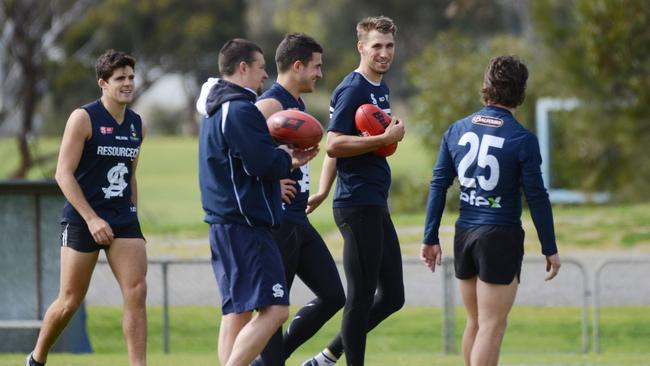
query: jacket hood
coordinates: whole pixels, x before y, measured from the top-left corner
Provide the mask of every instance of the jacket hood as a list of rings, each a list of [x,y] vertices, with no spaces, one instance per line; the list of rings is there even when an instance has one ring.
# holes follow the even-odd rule
[[[219,107],[224,103],[228,101],[240,99],[248,100],[254,103],[257,97],[253,91],[228,81],[217,78],[209,78],[202,86],[200,95],[196,104],[197,111],[204,117],[208,117],[214,114]]]

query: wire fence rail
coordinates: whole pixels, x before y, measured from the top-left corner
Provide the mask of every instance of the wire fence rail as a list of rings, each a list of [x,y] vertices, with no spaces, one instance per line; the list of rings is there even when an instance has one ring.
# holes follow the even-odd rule
[[[588,266],[576,258],[562,258],[562,272],[567,276],[550,287],[542,282],[545,259],[541,258],[525,258],[522,271],[526,273],[516,302],[521,303],[556,306],[561,305],[579,305],[581,309],[580,329],[581,339],[580,353],[588,353],[592,346],[595,353],[601,352],[600,313],[603,281],[602,274],[614,267],[624,265],[628,269],[634,266],[637,270],[636,278],[650,278],[650,259],[607,259],[601,262],[593,272],[594,281],[590,284]],[[441,293],[436,306],[442,306],[442,353],[447,354],[457,354],[455,315],[456,307],[459,303],[458,282],[455,278],[453,258],[443,257],[441,274],[429,275],[426,271],[422,271],[423,266],[418,258],[403,258],[407,299],[409,293],[421,295],[426,292],[433,297],[432,288],[440,287]],[[160,296],[162,309],[162,322],[163,352],[170,353],[169,311],[171,306],[181,300],[192,302],[180,293],[190,288],[203,288],[198,280],[215,282],[213,278],[204,278],[206,273],[211,271],[210,259],[193,259],[189,260],[169,259],[153,259],[149,261],[150,269],[157,271],[159,279]],[[537,297],[545,299],[546,303],[532,302],[526,299],[529,292],[540,293]],[[626,283],[616,283],[616,276],[608,277],[614,288],[623,288]],[[591,309],[592,315],[592,344],[590,344],[589,327],[589,314]],[[415,271],[419,274],[417,279],[409,278],[408,274]],[[297,280],[292,291],[292,302],[301,303],[293,300],[294,289],[302,284]],[[415,299],[415,304],[431,303],[430,299],[424,299],[424,303]],[[642,297],[643,304],[650,305],[650,301]],[[104,266],[108,263],[103,259],[98,262]],[[183,276],[176,272],[192,272]],[[201,271],[200,276],[192,271],[196,269]],[[211,303],[215,301],[215,296],[209,296]],[[337,267],[341,267],[341,262],[337,260]],[[554,297],[554,292],[562,294]],[[148,282],[155,286],[149,277]],[[624,277],[621,281],[629,281]],[[340,278],[345,281],[344,276]]]

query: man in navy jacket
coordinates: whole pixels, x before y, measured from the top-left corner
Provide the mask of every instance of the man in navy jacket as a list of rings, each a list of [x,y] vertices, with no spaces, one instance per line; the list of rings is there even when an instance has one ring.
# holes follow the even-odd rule
[[[205,220],[210,226],[210,240],[213,268],[222,296],[222,317],[218,345],[219,360],[222,365],[248,365],[261,351],[274,331],[287,319],[289,299],[281,256],[271,234],[271,228],[278,225],[282,214],[279,179],[290,177],[290,171],[308,162],[318,152],[293,150],[285,146],[278,147],[273,143],[264,118],[254,104],[263,82],[267,77],[262,50],[257,45],[244,39],[234,39],[227,42],[219,52],[219,68],[222,79],[214,80],[204,87],[196,107],[203,115],[199,140],[199,177]],[[252,311],[257,309],[258,315],[253,319]]]

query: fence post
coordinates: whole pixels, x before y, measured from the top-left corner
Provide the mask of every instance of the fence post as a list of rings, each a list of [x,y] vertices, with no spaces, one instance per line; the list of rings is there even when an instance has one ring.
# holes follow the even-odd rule
[[[453,258],[445,257],[442,262],[443,272],[443,334],[443,354],[456,354],[455,339],[455,313],[453,293]]]
[[[600,286],[599,281],[600,277],[600,273],[602,269],[606,263],[602,263],[596,270],[594,276],[594,283],[593,314],[593,345],[595,353],[600,353],[599,338],[599,323],[600,301],[599,303],[600,295]]]
[[[573,262],[578,266],[583,274],[583,299],[582,322],[582,329],[583,349],[583,353],[586,354],[589,352],[589,344],[588,323],[589,301],[590,292],[589,291],[589,284],[587,272],[583,264],[578,261]]]
[[[163,287],[163,350],[166,355],[169,353],[169,308],[168,273],[168,269],[169,261],[162,261],[161,264]]]
[[[568,264],[572,264],[576,266],[580,271],[582,275],[583,283],[583,291],[582,298],[583,296],[582,317],[581,327],[582,337],[582,353],[587,354],[589,351],[589,339],[588,324],[589,302],[590,291],[589,290],[589,283],[587,271],[584,265],[580,261],[570,258],[566,258],[562,260]]]

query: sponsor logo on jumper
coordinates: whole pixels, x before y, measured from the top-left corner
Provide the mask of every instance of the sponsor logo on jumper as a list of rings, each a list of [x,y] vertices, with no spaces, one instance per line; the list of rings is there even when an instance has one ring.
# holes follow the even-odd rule
[[[118,147],[114,146],[101,146],[101,145],[97,147],[97,155],[103,156],[126,157],[133,159],[135,159],[139,152],[139,148]]]
[[[472,123],[485,126],[492,127],[499,127],[503,126],[504,122],[502,119],[494,117],[481,115],[475,115],[472,119]]]
[[[127,138],[129,137],[123,136],[116,135],[115,138],[117,140],[125,141],[129,139]]]
[[[100,132],[102,135],[111,134],[113,133],[113,127],[100,126]]]
[[[476,190],[472,190],[468,193],[462,192],[460,194],[460,200],[466,202],[470,205],[480,207],[484,206],[492,208],[501,208],[502,206],[500,205],[501,197],[484,197],[476,195]]]
[[[281,284],[277,283],[272,287],[273,293],[273,297],[278,298],[284,297],[284,292],[283,287]]]

